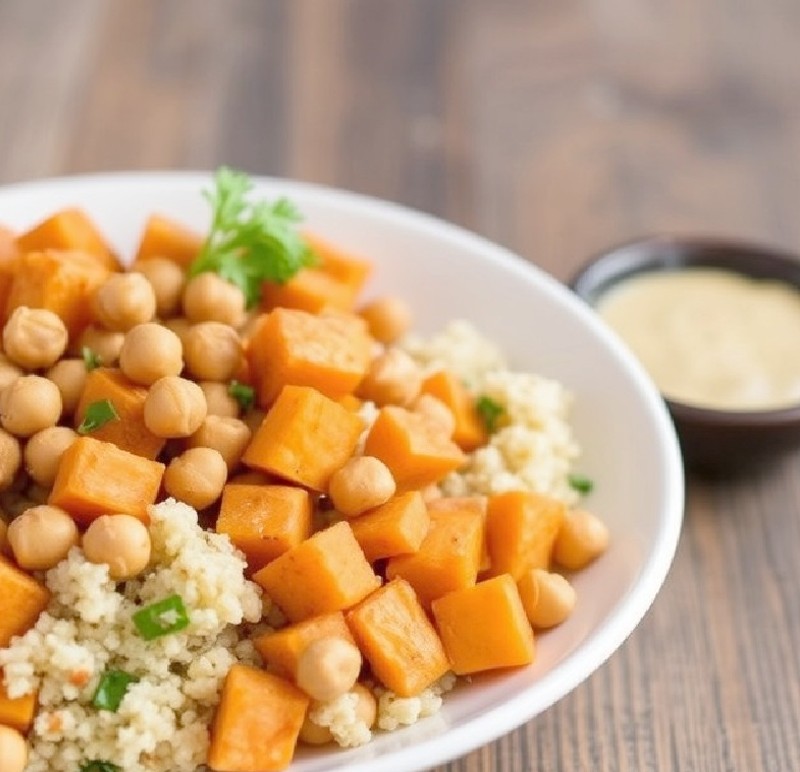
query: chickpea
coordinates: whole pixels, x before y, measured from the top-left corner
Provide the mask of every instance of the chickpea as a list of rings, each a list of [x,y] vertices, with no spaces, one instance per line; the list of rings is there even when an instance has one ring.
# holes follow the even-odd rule
[[[181,341],[184,350],[186,346],[186,337],[192,326],[190,322],[185,317],[174,317],[166,320],[162,322],[162,325],[176,334]]]
[[[78,544],[80,539],[79,531],[72,517],[61,508],[47,505],[38,505],[28,509],[10,523],[7,534],[16,562],[23,568],[30,570],[46,570],[53,567],[66,557],[70,549]]]
[[[26,471],[35,482],[44,488],[51,488],[55,479],[62,455],[77,437],[76,431],[64,426],[51,426],[31,436],[24,449],[24,458]]]
[[[562,524],[554,544],[553,557],[558,564],[570,570],[579,570],[585,567],[606,550],[608,546],[610,537],[608,527],[594,514],[585,510],[573,510],[567,514]]]
[[[47,373],[47,378],[56,385],[61,395],[63,414],[70,415],[74,412],[80,400],[85,385],[87,374],[86,366],[83,360],[75,358],[73,359],[63,359],[55,364]]]
[[[336,509],[347,517],[353,517],[388,501],[396,492],[396,485],[390,469],[379,459],[369,456],[359,456],[351,459],[331,476],[329,484],[329,494]]]
[[[19,378],[0,393],[0,422],[6,430],[18,436],[27,437],[57,423],[61,414],[62,406],[60,393],[56,385],[48,379],[34,375],[27,375]]]
[[[411,326],[412,320],[411,310],[407,303],[401,299],[393,296],[388,296],[376,299],[362,308],[360,314],[367,324],[372,337],[382,343],[388,344],[394,342],[405,334]]]
[[[125,332],[154,318],[156,311],[156,296],[152,286],[145,276],[139,273],[117,273],[111,275],[99,288],[94,296],[92,305],[96,319],[109,330]]]
[[[411,409],[416,413],[425,417],[431,422],[439,426],[444,434],[451,437],[456,427],[456,421],[452,411],[443,401],[429,394],[421,394],[411,403]]]
[[[540,629],[551,628],[563,622],[574,609],[577,597],[575,590],[565,577],[539,568],[526,572],[518,582],[519,593],[528,619],[533,626]]]
[[[87,559],[94,564],[107,564],[109,568],[109,576],[116,580],[129,579],[141,573],[148,565],[151,553],[151,540],[147,527],[138,519],[125,513],[100,516],[91,523],[83,536],[82,546]]]
[[[234,418],[238,418],[239,414],[239,404],[235,398],[230,395],[228,390],[229,386],[227,383],[212,381],[202,381],[199,384],[205,396],[208,408],[208,414]]]
[[[78,351],[82,354],[84,346],[99,357],[101,366],[113,367],[119,359],[121,350],[125,339],[125,333],[117,331],[110,331],[91,325],[82,332],[78,342]]]
[[[362,398],[373,401],[378,405],[395,404],[404,406],[410,404],[419,393],[422,383],[421,370],[411,357],[399,348],[391,348],[373,360],[368,371],[359,388],[359,393]]]
[[[167,438],[187,437],[197,431],[207,416],[207,406],[202,389],[192,381],[175,376],[167,376],[157,381],[151,387],[144,402],[144,422],[148,429],[157,436]]]
[[[238,328],[245,321],[245,296],[239,288],[214,273],[206,272],[198,275],[188,281],[183,294],[183,307],[185,316],[193,323],[213,321]]]
[[[351,691],[358,696],[358,702],[355,709],[356,717],[369,728],[374,725],[377,717],[377,703],[374,694],[366,687],[360,683],[356,683]]]
[[[21,465],[22,459],[22,452],[18,440],[13,436],[7,432],[0,429],[0,491],[4,491],[10,488],[14,482]]]
[[[68,340],[68,332],[62,320],[53,312],[45,309],[22,307],[18,307],[12,313],[3,330],[3,348],[7,357],[15,364],[27,369],[36,369],[50,367],[64,354]]]
[[[299,740],[309,745],[319,746],[333,742],[333,736],[329,728],[315,723],[311,720],[307,714],[301,727],[299,734]]]
[[[221,495],[227,479],[227,466],[223,457],[218,451],[204,446],[189,449],[171,461],[164,474],[164,486],[168,494],[198,510],[206,508],[215,502]]]
[[[18,731],[12,727],[0,725],[0,772],[24,772],[28,761],[28,749],[24,736]]]
[[[362,664],[361,655],[357,647],[340,637],[324,637],[311,642],[300,654],[297,661],[296,682],[299,687],[315,700],[326,702],[337,698],[352,689],[358,678]]]
[[[219,381],[230,381],[240,369],[243,355],[243,347],[239,335],[233,327],[217,322],[203,322],[192,326],[186,335],[185,356],[187,368],[193,377],[200,380]]]
[[[166,376],[178,376],[183,368],[182,353],[183,349],[180,338],[173,332],[165,327],[156,323],[146,323],[134,327],[127,333],[120,354],[120,367],[125,376],[136,383],[147,386]]]
[[[188,438],[188,447],[204,447],[211,448],[219,452],[225,461],[229,471],[233,470],[238,464],[252,437],[251,431],[244,422],[236,418],[217,415],[208,415],[196,432]]]
[[[0,352],[0,391],[23,374],[23,371],[9,360],[4,354]]]
[[[185,282],[185,275],[183,269],[175,262],[166,258],[158,257],[153,257],[137,261],[133,266],[132,270],[141,274],[150,282],[156,299],[156,311],[159,317],[163,318],[173,316],[179,312],[182,294]]]

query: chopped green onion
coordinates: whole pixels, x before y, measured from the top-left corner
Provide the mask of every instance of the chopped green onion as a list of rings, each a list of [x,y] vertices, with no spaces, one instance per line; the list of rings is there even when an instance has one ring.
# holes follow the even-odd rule
[[[489,433],[494,433],[498,428],[497,424],[499,419],[504,415],[505,409],[502,405],[490,397],[482,394],[476,401],[476,409]]]
[[[254,388],[246,384],[241,383],[233,379],[228,387],[228,394],[236,400],[244,412],[247,412],[253,408],[255,400],[255,393]]]
[[[117,765],[107,761],[96,760],[92,760],[81,765],[79,772],[122,772],[122,768]]]
[[[140,635],[146,640],[151,640],[166,635],[175,633],[187,627],[189,623],[189,619],[186,609],[180,596],[176,594],[141,609],[133,615],[133,621]]]
[[[90,372],[98,367],[102,366],[102,357],[87,346],[82,346],[82,355],[86,370]]]
[[[585,476],[577,474],[570,474],[568,478],[568,482],[571,488],[582,495],[587,495],[593,490],[594,484],[593,480]]]
[[[130,684],[138,682],[140,678],[121,670],[109,670],[103,674],[92,699],[92,704],[96,709],[117,712]]]
[[[106,399],[90,403],[86,410],[83,420],[77,430],[79,434],[84,435],[95,431],[110,421],[120,420],[119,415],[110,400]]]

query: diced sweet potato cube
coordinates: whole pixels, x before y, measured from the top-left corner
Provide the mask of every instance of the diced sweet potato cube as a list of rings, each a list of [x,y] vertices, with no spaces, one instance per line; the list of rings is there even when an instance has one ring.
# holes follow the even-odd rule
[[[516,581],[527,570],[533,568],[548,568],[554,543],[566,511],[565,505],[557,499],[532,492],[513,491],[490,497],[488,502],[486,536],[490,560],[490,575],[509,573]]]
[[[468,510],[438,511],[429,509],[430,525],[426,536],[416,553],[389,558],[386,569],[387,579],[401,577],[410,583],[423,605],[427,607],[435,599],[453,590],[471,586],[476,583],[481,559],[481,550],[484,537],[484,519],[482,514]]]
[[[485,426],[476,409],[475,401],[458,378],[452,373],[442,370],[432,374],[425,379],[421,388],[421,393],[436,397],[449,407],[455,419],[455,427],[452,438],[455,443],[465,451],[469,452],[487,443],[488,435]]]
[[[244,454],[243,461],[249,467],[290,480],[317,491],[324,491],[333,472],[342,467],[354,452],[363,428],[360,418],[313,388],[301,386],[286,386],[265,417]]]
[[[439,427],[422,416],[397,406],[388,406],[381,409],[367,436],[365,454],[377,457],[389,467],[395,479],[399,491],[419,489],[438,481],[464,464],[466,457],[459,447],[440,431]]]
[[[420,547],[427,533],[430,523],[430,519],[427,508],[420,492],[411,491],[392,498],[384,504],[371,510],[364,514],[349,521],[356,539],[369,562],[384,558],[416,552]]]
[[[441,497],[428,502],[427,507],[429,512],[443,512],[447,511],[468,512],[480,515],[483,519],[484,526],[479,573],[486,571],[490,568],[490,560],[486,536],[487,496],[473,496],[471,497]]]
[[[31,693],[22,697],[12,699],[8,695],[4,685],[2,672],[0,669],[0,726],[9,726],[23,733],[27,733],[32,723],[37,700],[36,693]]]
[[[79,251],[88,255],[100,266],[110,271],[120,271],[120,265],[100,232],[86,213],[77,208],[66,208],[55,213],[31,229],[17,237],[17,245],[21,253],[37,252],[47,250]]]
[[[75,415],[75,425],[79,426],[83,420],[88,406],[97,401],[110,400],[121,420],[110,421],[91,433],[93,438],[114,444],[124,450],[155,461],[166,441],[151,433],[144,423],[144,403],[149,390],[131,382],[117,368],[96,368],[87,374],[85,385]]]
[[[147,509],[156,500],[165,468],[163,464],[125,451],[113,444],[85,436],[74,441],[63,454],[49,499],[49,503],[61,507],[70,513],[79,525],[86,526],[99,516],[112,513],[122,513],[134,516],[145,522],[149,521]]]
[[[16,244],[14,232],[0,225],[0,323],[5,322],[5,311],[14,275],[18,269],[19,259],[19,253]]]
[[[213,724],[207,764],[211,769],[220,772],[272,772],[285,769],[291,762],[310,700],[302,691],[284,679],[260,669],[235,663],[226,676]]]
[[[457,676],[501,668],[531,664],[535,656],[535,646],[533,632],[524,610],[515,582],[509,575],[504,574],[481,582],[472,587],[452,592],[434,601],[432,608],[435,623],[448,656]]]
[[[336,246],[314,234],[305,232],[304,237],[319,259],[318,268],[334,278],[351,287],[354,301],[366,282],[372,270],[372,262],[348,253]]]
[[[175,221],[161,215],[155,214],[148,218],[136,254],[136,261],[157,257],[167,258],[186,268],[190,265],[198,254],[203,244],[204,239],[200,234]]]
[[[31,576],[18,568],[5,558],[0,555],[0,628],[0,648],[6,647],[13,636],[22,635],[35,624],[39,616],[46,608],[50,598],[48,590]]]
[[[48,250],[23,254],[19,259],[19,266],[13,277],[6,305],[6,314],[10,315],[17,307],[45,308],[57,314],[64,322],[73,340],[91,320],[91,299],[95,291],[108,275],[108,270],[84,252]]]
[[[374,573],[357,542],[348,523],[343,521],[315,534],[272,561],[255,574],[253,578],[294,623],[307,618],[350,608],[380,585],[380,579]]]
[[[297,309],[278,308],[271,312],[256,326],[249,344],[247,353],[253,377],[257,385],[259,402],[262,407],[268,407],[278,395],[283,387],[290,384],[312,387],[334,400],[353,392],[366,373],[371,359],[372,342],[363,320],[352,314],[337,314],[315,315]]]
[[[296,678],[297,666],[300,655],[311,642],[324,638],[337,637],[356,644],[341,612],[334,613],[313,617],[304,621],[262,635],[255,639],[254,643],[266,666],[271,672],[294,681]]]
[[[315,314],[327,308],[332,308],[344,311],[352,310],[354,303],[354,294],[351,287],[320,269],[314,268],[307,268],[300,271],[288,281],[283,284],[277,284],[273,282],[265,282],[262,289],[262,304],[265,309],[271,310],[279,307],[297,309]]]
[[[281,485],[264,485],[230,484],[225,486],[222,497],[219,516],[216,525],[217,532],[227,534],[234,545],[244,553],[251,568],[259,568],[308,538],[312,530],[312,501],[309,492],[301,488]]]
[[[402,579],[397,579],[374,592],[345,616],[362,653],[377,678],[389,689],[403,697],[416,695],[440,678],[450,667],[440,639],[410,585]]]

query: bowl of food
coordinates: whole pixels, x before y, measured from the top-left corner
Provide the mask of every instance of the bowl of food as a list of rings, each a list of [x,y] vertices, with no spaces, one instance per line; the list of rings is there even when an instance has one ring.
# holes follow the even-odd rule
[[[636,241],[607,251],[589,262],[574,278],[571,285],[632,348],[663,393],[678,431],[686,463],[695,470],[717,474],[734,473],[758,467],[800,444],[800,336],[800,263],[795,255],[759,244],[718,239],[655,237]]]
[[[677,544],[683,509],[683,477],[676,436],[661,398],[637,361],[580,300],[549,276],[492,243],[426,215],[352,193],[221,170],[218,174],[123,174],[34,182],[0,190],[0,289],[5,295],[0,389],[2,533],[0,569],[0,749],[30,772],[59,768],[98,771],[234,770],[416,770],[444,762],[512,730],[563,697],[605,661],[638,624],[664,581]]]

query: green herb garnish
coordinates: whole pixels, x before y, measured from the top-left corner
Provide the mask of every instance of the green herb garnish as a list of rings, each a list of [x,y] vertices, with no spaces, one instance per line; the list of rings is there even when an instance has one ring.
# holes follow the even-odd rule
[[[87,346],[82,346],[82,356],[87,371],[90,372],[98,367],[102,366],[102,357]]]
[[[212,222],[210,230],[198,256],[189,267],[189,277],[211,271],[240,288],[244,293],[248,308],[259,302],[262,282],[285,283],[304,267],[315,262],[315,255],[296,227],[302,218],[293,204],[283,197],[273,202],[247,200],[254,184],[246,174],[221,166],[215,176],[213,189],[203,191],[212,208]]]
[[[585,476],[577,474],[570,474],[568,477],[568,483],[570,487],[582,495],[588,495],[593,490],[594,484],[593,480]]]
[[[80,772],[122,772],[122,768],[117,765],[107,761],[93,760],[84,763],[80,768]]]
[[[236,400],[244,412],[247,412],[253,408],[255,400],[255,393],[254,388],[246,384],[233,380],[228,387],[228,394]]]
[[[495,432],[498,428],[497,424],[499,420],[505,413],[505,408],[499,403],[490,397],[482,394],[476,401],[475,406],[487,430],[490,434]]]
[[[175,633],[187,627],[189,623],[189,619],[186,609],[180,596],[176,594],[145,607],[135,613],[132,618],[139,634],[146,640],[151,640],[166,635]]]
[[[95,431],[110,421],[120,420],[119,415],[109,399],[97,401],[89,404],[87,408],[83,419],[77,430],[79,434],[84,435]]]
[[[114,712],[118,710],[130,684],[138,682],[140,678],[121,670],[108,670],[102,676],[92,699],[92,704],[96,709]]]

